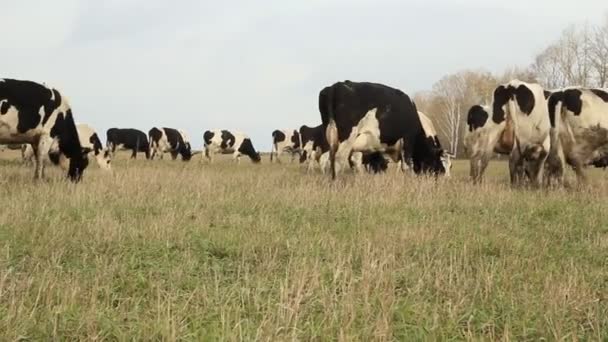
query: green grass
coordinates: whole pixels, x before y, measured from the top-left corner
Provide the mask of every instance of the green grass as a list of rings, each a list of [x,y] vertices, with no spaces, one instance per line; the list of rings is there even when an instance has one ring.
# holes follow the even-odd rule
[[[50,170],[47,181],[33,182],[33,171],[7,159],[0,162],[0,341],[22,338],[33,340],[367,340],[605,340],[608,336],[608,174],[594,169],[591,185],[582,189],[543,191],[513,190],[508,185],[506,163],[493,162],[483,185],[475,187],[467,181],[468,163],[457,161],[452,179],[439,181],[393,173],[381,176],[345,175],[334,184],[324,175],[307,173],[294,164],[252,164],[244,159],[240,166],[224,161],[211,165],[198,162],[127,160],[116,160],[113,175],[105,175],[93,165],[80,185],[67,184],[58,169]]]

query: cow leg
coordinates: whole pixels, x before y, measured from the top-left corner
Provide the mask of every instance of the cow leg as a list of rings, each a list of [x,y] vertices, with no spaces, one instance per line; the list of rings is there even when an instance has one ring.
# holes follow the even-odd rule
[[[568,162],[571,166],[577,177],[578,182],[581,184],[585,184],[587,183],[587,179],[586,175],[583,170],[584,165],[583,164],[578,158],[571,158],[573,159],[568,159]]]
[[[36,164],[35,171],[35,179],[42,179],[44,176],[44,164],[45,158],[48,154],[51,146],[51,138],[42,136],[39,140],[38,144],[32,144],[34,151],[35,160]]]
[[[137,153],[137,148],[135,148],[132,150],[131,159],[136,159]]]
[[[204,155],[207,159],[210,164],[212,163],[212,154],[210,150],[210,148],[206,147],[205,150]]]
[[[171,151],[170,153],[172,160],[176,160],[178,155],[179,154],[175,151]]]
[[[511,185],[516,186],[520,186],[523,179],[524,170],[523,161],[521,155],[517,149],[514,149],[510,156],[509,163],[510,173]]]
[[[484,155],[483,155],[479,161],[477,178],[478,182],[482,182],[483,178],[483,174],[484,175],[487,168],[488,167],[491,156],[492,155],[486,154]]]

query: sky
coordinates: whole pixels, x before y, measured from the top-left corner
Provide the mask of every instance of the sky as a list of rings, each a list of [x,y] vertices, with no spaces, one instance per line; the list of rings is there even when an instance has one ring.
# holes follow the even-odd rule
[[[606,0],[327,0],[226,0],[222,1],[180,0],[22,0],[18,1],[0,0],[2,15],[0,39],[0,77],[44,82],[61,90],[70,100],[77,121],[95,126],[103,140],[109,127],[137,128],[147,133],[152,126],[179,128],[189,133],[194,149],[201,149],[203,130],[219,128],[248,133],[258,150],[269,151],[272,130],[320,124],[317,101],[319,91],[324,87],[343,80],[378,82],[398,88],[410,94],[428,89],[444,75],[471,68],[499,72],[508,67],[529,65],[537,53],[560,36],[561,31],[572,23],[600,23],[608,12]]]

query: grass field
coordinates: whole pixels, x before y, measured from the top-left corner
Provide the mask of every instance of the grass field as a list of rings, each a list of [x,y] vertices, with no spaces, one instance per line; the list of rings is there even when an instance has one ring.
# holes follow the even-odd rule
[[[491,163],[486,184],[475,187],[467,181],[468,163],[457,161],[452,179],[439,181],[393,173],[381,176],[346,175],[333,185],[324,175],[307,174],[296,165],[252,164],[245,159],[237,166],[223,160],[213,165],[175,161],[116,160],[113,175],[104,175],[92,165],[79,185],[64,183],[62,174],[54,168],[46,181],[33,182],[33,171],[6,157],[0,163],[0,340],[65,340],[437,340],[608,340],[608,174],[594,169],[591,185],[583,189],[543,191],[513,190],[508,186],[506,163]]]

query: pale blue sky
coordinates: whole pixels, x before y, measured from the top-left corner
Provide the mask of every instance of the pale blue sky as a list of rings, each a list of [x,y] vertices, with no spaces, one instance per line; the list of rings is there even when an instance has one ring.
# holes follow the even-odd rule
[[[411,94],[428,88],[443,75],[468,68],[483,68],[495,72],[514,65],[528,65],[540,50],[558,37],[563,29],[572,23],[601,22],[608,8],[605,0],[556,1],[550,0],[459,0],[417,1],[311,0],[225,1],[95,0],[26,0],[16,1],[0,0],[2,19],[0,39],[0,76],[46,82],[61,89],[70,98],[77,120],[93,125],[105,139],[105,130],[110,127],[136,127],[146,132],[154,125],[182,128],[190,134],[195,148],[200,148],[203,130],[211,128],[229,128],[249,133],[258,149],[269,150],[272,129],[318,124],[317,96],[321,88],[338,80],[373,81],[395,86]]]

